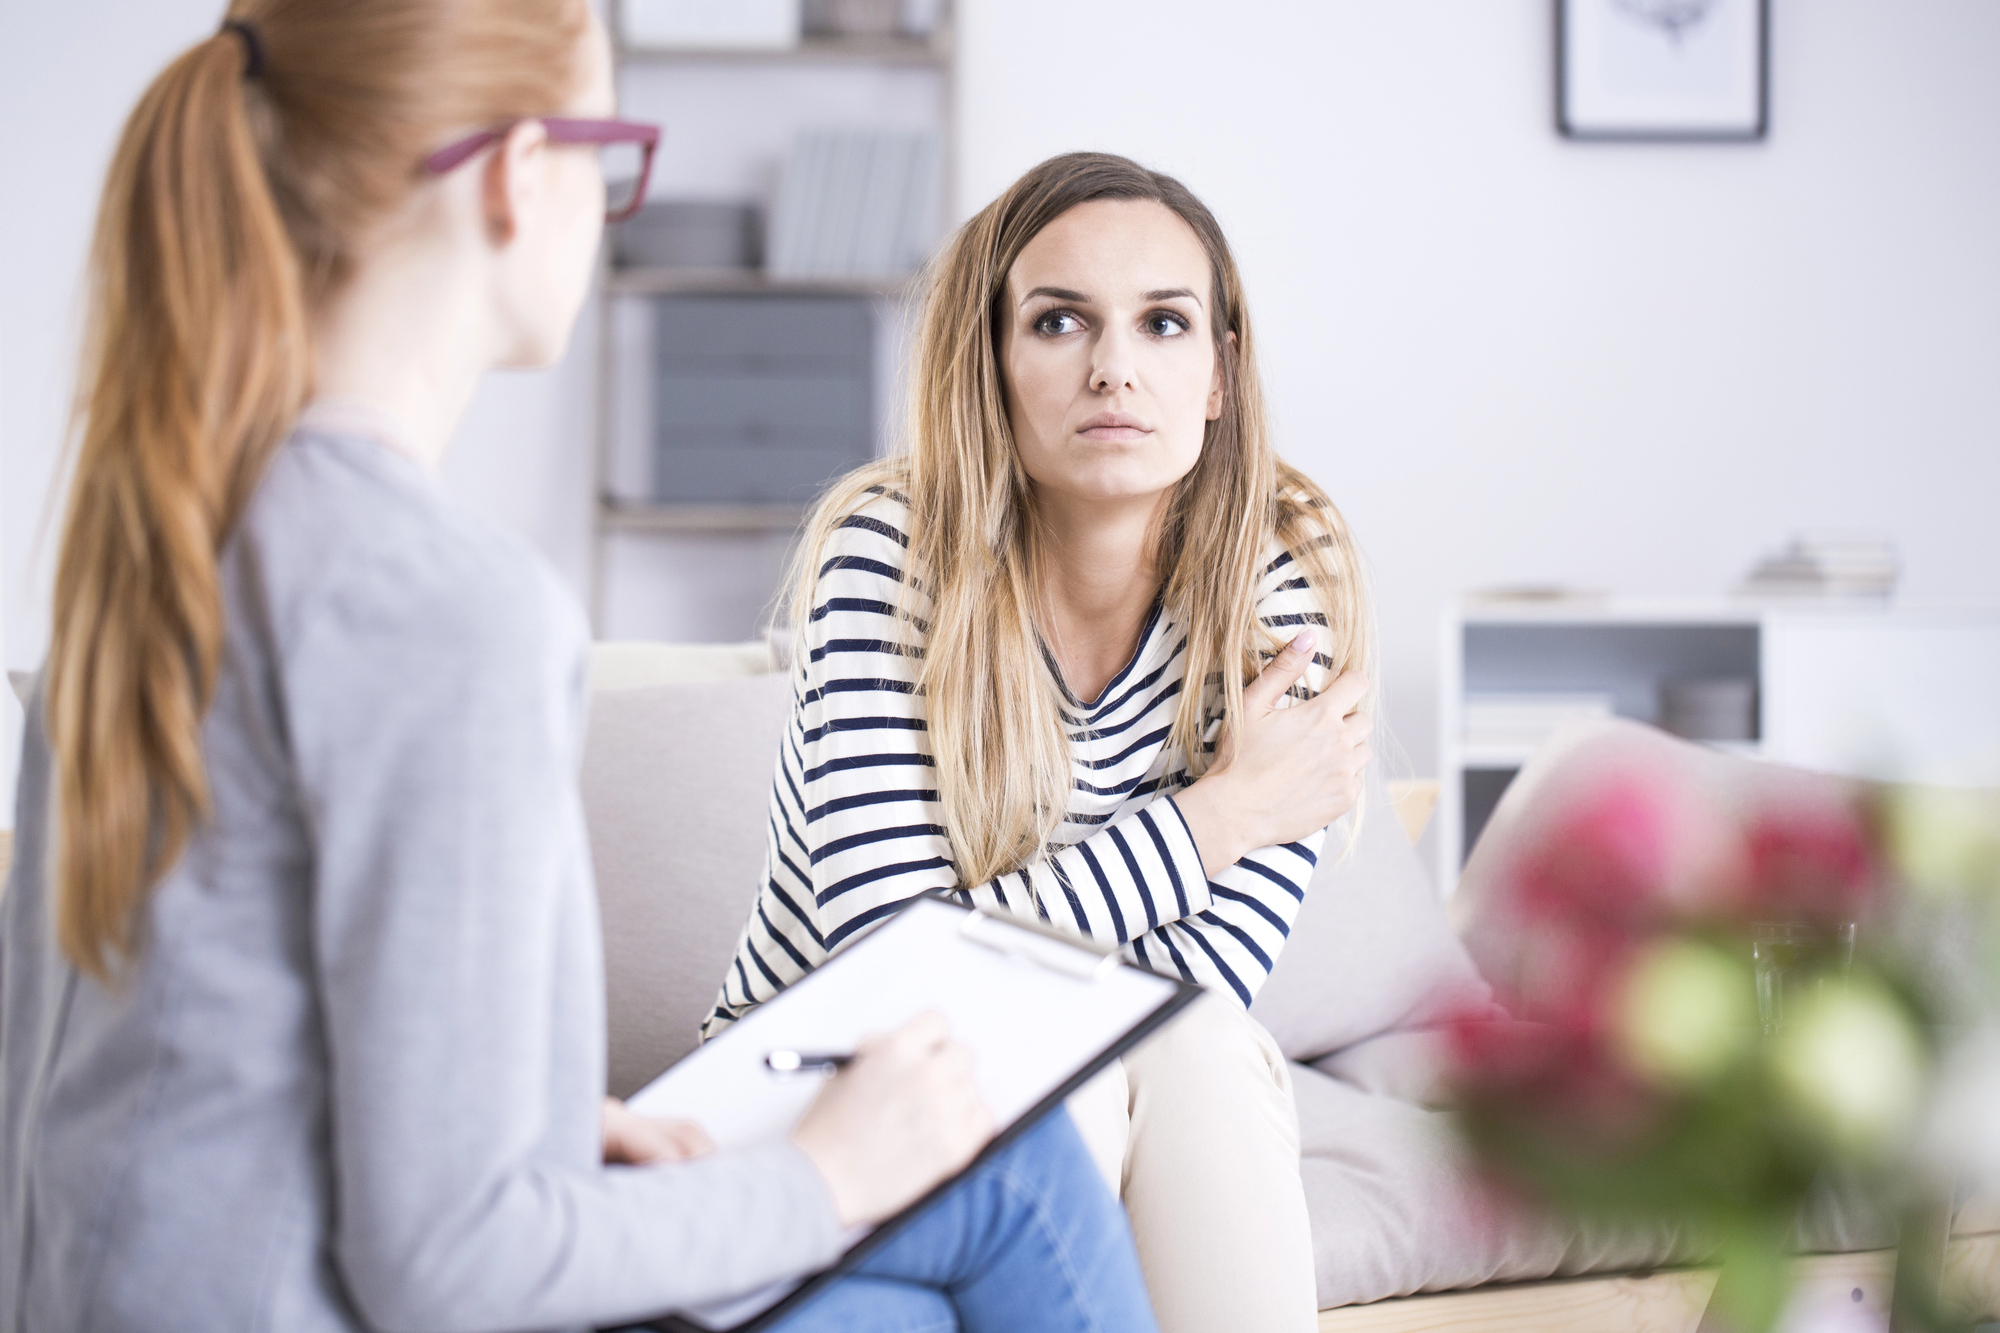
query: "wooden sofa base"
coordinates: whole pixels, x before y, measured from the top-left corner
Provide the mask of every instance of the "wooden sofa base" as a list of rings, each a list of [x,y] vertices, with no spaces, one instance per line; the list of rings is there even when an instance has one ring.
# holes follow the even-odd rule
[[[1321,1311],[1319,1333],[1594,1333],[1694,1333],[1717,1279],[1719,1269],[1700,1268],[1498,1285],[1464,1291],[1419,1295]],[[1801,1257],[1794,1265],[1799,1290],[1860,1291],[1862,1307],[1887,1316],[1896,1261],[1893,1250]],[[1954,1238],[1946,1265],[1945,1289],[1953,1304],[1975,1318],[2000,1315],[2000,1233]]]

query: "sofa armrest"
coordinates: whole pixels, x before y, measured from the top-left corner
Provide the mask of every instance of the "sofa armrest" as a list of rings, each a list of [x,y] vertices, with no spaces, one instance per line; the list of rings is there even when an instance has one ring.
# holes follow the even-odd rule
[[[1389,801],[1409,842],[1414,845],[1421,838],[1433,815],[1439,799],[1441,784],[1436,780],[1398,779],[1387,782]]]

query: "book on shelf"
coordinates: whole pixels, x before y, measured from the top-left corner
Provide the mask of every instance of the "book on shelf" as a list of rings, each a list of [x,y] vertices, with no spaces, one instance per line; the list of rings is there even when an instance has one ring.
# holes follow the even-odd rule
[[[623,0],[620,13],[623,39],[632,46],[694,50],[737,51],[785,50],[797,46],[802,33],[801,0]]]
[[[858,272],[855,253],[860,213],[865,208],[868,164],[873,144],[871,135],[837,134],[828,139],[829,160],[825,173],[825,194],[820,209],[808,215],[808,230],[813,240],[808,276],[847,276]]]
[[[1615,699],[1611,694],[1535,692],[1497,693],[1468,693],[1464,705],[1463,728],[1464,745],[1474,748],[1534,748],[1563,726],[1576,721],[1606,719],[1615,715]]]
[[[1824,534],[1799,536],[1782,549],[1761,559],[1737,590],[1746,596],[1857,598],[1886,599],[1893,595],[1900,571],[1894,545],[1885,538],[1864,535]]]
[[[920,264],[936,235],[939,141],[934,133],[861,130],[814,130],[798,135],[782,169],[771,223],[767,267],[773,278],[896,278],[906,276]]]
[[[766,270],[775,275],[798,273],[811,267],[806,248],[808,241],[807,221],[809,201],[817,202],[822,192],[821,174],[825,161],[824,155],[817,152],[806,153],[803,145],[795,144],[781,172],[769,223],[765,262]]]
[[[868,162],[861,192],[862,204],[851,249],[857,272],[886,275],[897,270],[899,257],[900,215],[914,157],[909,140],[875,137],[869,145]]]

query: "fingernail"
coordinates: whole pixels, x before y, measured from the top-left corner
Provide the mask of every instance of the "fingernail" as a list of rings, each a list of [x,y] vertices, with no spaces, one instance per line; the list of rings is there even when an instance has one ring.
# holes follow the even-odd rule
[[[1313,640],[1311,633],[1307,631],[1302,631],[1289,644],[1290,651],[1305,653],[1311,648]]]

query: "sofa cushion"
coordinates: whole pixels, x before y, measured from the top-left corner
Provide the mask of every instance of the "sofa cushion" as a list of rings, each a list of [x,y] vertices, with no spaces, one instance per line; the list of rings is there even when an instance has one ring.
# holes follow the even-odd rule
[[[1311,1067],[1293,1067],[1301,1129],[1302,1173],[1312,1227],[1319,1300],[1322,1308],[1426,1291],[1450,1290],[1492,1282],[1621,1270],[1694,1260],[1705,1247],[1671,1227],[1568,1227],[1482,1192],[1444,1112],[1368,1092]]]
[[[1438,896],[1396,818],[1378,764],[1368,772],[1359,835],[1343,856],[1354,820],[1351,814],[1331,831],[1286,946],[1251,1010],[1291,1059],[1308,1061],[1388,1032],[1422,1027],[1440,1020],[1454,1003],[1484,1003],[1491,994],[1450,924]]]
[[[1859,796],[1861,784],[1831,775],[1724,753],[1628,719],[1576,723],[1560,730],[1537,749],[1506,789],[1469,855],[1452,902],[1452,914],[1481,973],[1505,990],[1517,988],[1525,941],[1523,924],[1508,915],[1511,895],[1498,891],[1511,867],[1587,794],[1617,773],[1643,773],[1654,783],[1667,826],[1668,881],[1693,884],[1712,877],[1732,853],[1734,831],[1750,813],[1798,805],[1810,808]]]
[[[594,691],[621,690],[770,673],[778,668],[771,643],[761,639],[735,643],[665,643],[646,641],[598,641],[591,646],[589,664],[590,688]]]
[[[1335,845],[1316,874],[1287,949],[1254,1010],[1291,1054],[1317,1059],[1293,1070],[1301,1126],[1302,1162],[1323,1307],[1508,1279],[1614,1270],[1689,1259],[1700,1247],[1671,1231],[1577,1231],[1485,1201],[1435,1099],[1439,1064],[1436,1042],[1423,1027],[1438,1016],[1441,993],[1485,992],[1390,811],[1379,777],[1371,775],[1363,836],[1343,861]],[[757,675],[632,689],[605,689],[594,694],[582,780],[603,918],[609,995],[610,1091],[626,1096],[693,1048],[755,898],[765,852],[768,788],[790,704],[788,676]],[[1823,1225],[1801,1238],[1809,1249],[1839,1249],[1882,1243],[1878,1228]],[[1530,782],[1508,800],[1526,804],[1537,786]]]
[[[1493,1282],[1603,1273],[1702,1260],[1712,1247],[1690,1231],[1659,1224],[1573,1225],[1485,1189],[1440,1104],[1445,1066],[1441,1042],[1425,1032],[1387,1033],[1292,1071],[1301,1130],[1301,1169],[1312,1227],[1320,1303],[1323,1308],[1427,1291],[1451,1290]],[[1895,1243],[1894,1227],[1857,1189],[1823,1179],[1803,1206],[1791,1242],[1800,1252],[1844,1252],[1884,1248]],[[1978,1218],[1969,1209],[1960,1227]]]
[[[694,1048],[755,899],[765,855],[769,787],[791,700],[788,676],[767,674],[641,688],[600,690],[593,695],[581,784],[603,919],[608,990],[609,1088],[614,1095],[627,1096]]]

